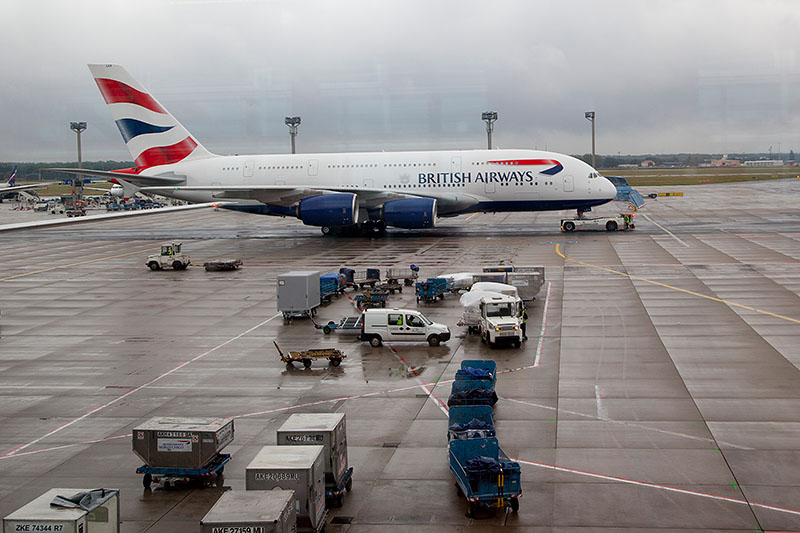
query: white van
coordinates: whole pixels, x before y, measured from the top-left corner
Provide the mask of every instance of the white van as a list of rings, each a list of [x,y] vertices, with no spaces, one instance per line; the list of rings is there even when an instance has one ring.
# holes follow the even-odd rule
[[[369,341],[372,347],[379,347],[383,341],[426,341],[431,346],[435,346],[450,339],[451,335],[449,328],[445,325],[432,322],[417,310],[399,309],[371,308],[362,312],[361,340]]]

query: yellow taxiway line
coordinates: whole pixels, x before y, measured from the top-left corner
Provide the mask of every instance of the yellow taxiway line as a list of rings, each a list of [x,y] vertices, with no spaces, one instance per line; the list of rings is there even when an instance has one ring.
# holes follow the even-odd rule
[[[730,306],[755,312],[761,314],[770,316],[794,323],[800,324],[800,320],[759,309],[727,300],[710,296],[641,277],[632,275],[609,268],[580,261],[570,258],[560,251],[560,244],[556,244],[556,253],[565,260],[589,267],[626,277],[632,280],[636,280],[651,284],[705,299],[725,304]]]

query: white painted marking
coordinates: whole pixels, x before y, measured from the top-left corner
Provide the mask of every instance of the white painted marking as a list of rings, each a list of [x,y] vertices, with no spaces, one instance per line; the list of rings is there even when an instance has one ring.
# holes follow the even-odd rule
[[[540,361],[543,348],[543,344],[546,331],[548,313],[551,294],[551,286],[552,282],[548,282],[547,294],[543,310],[543,314],[538,345],[537,346],[536,354],[533,367],[537,367],[540,365]]]
[[[229,339],[209,350],[189,360],[137,387],[132,389],[108,402],[94,408],[82,415],[52,430],[44,435],[0,455],[2,457],[13,455],[39,442],[48,437],[53,435],[116,403],[131,395],[168,376],[194,362],[233,342],[282,315],[278,313],[243,332]]]
[[[602,400],[603,396],[603,393],[599,386],[600,385],[595,385],[596,408],[597,414],[597,418],[604,420],[609,420],[607,409],[605,407]]]
[[[682,245],[686,247],[690,247],[687,243],[683,241],[674,234],[668,230],[663,226],[653,220],[645,213],[641,213],[647,220],[655,225],[661,229]]]

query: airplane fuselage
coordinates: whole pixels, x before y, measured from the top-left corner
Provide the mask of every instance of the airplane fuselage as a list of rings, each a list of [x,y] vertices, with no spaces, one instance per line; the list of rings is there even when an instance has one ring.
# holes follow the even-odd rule
[[[172,172],[186,176],[186,185],[216,187],[277,186],[357,192],[367,190],[388,192],[437,198],[440,217],[480,211],[531,211],[573,209],[584,209],[607,202],[615,196],[614,186],[584,162],[566,155],[534,150],[473,150],[466,151],[392,152],[232,156],[217,156],[146,169],[142,174],[157,176]],[[177,190],[165,194],[192,202],[213,202],[217,198],[212,192]],[[261,203],[242,199],[235,202],[243,211],[258,212]],[[269,206],[264,206],[264,213],[269,214]]]

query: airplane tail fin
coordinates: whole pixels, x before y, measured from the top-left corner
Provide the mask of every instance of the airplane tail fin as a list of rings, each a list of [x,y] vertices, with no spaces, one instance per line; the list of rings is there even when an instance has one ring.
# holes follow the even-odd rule
[[[125,68],[119,65],[101,64],[90,64],[89,68],[100,91],[111,111],[117,126],[137,167],[142,168],[171,164],[181,161],[204,158],[213,156],[160,104],[147,91]]]
[[[11,176],[10,177],[7,181],[8,186],[13,187],[17,184],[16,183],[17,165],[14,165]]]

